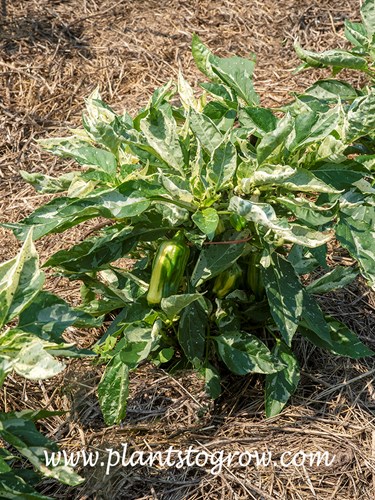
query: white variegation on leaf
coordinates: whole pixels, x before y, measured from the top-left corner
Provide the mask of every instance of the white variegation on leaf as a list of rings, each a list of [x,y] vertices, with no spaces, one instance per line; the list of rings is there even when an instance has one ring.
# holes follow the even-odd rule
[[[239,197],[233,196],[230,201],[229,210],[234,212],[240,215],[246,219],[260,225],[267,229],[271,230],[279,237],[293,243],[312,248],[318,247],[327,242],[333,237],[331,232],[326,233],[315,231],[295,223],[290,224],[284,219],[282,220],[278,218],[272,206],[266,203],[257,203],[246,200]]]
[[[66,367],[63,363],[59,361],[46,351],[44,344],[41,340],[35,339],[27,344],[18,352],[17,357],[14,363],[13,368],[18,374],[28,379],[33,380],[46,379],[54,376],[60,373]]]
[[[4,263],[0,264],[0,327],[21,313],[32,301],[42,288],[44,281],[44,274],[39,268],[39,258],[33,242],[33,231],[30,229],[21,250],[16,257]]]
[[[322,181],[316,177],[308,170],[301,168],[296,168],[286,165],[265,165],[255,171],[250,178],[241,179],[240,189],[245,193],[250,193],[255,187],[262,186],[279,186],[283,189],[300,192],[309,192],[313,193],[317,192],[326,193],[339,193],[340,191]]]

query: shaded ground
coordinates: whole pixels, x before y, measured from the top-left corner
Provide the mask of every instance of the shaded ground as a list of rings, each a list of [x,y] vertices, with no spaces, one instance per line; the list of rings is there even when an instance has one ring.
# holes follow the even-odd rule
[[[7,17],[0,17],[0,221],[19,220],[47,200],[46,196],[38,195],[22,181],[18,170],[56,174],[72,167],[68,162],[63,162],[40,151],[34,139],[67,134],[68,128],[79,124],[84,99],[98,84],[105,100],[118,110],[133,112],[146,103],[153,89],[176,76],[179,66],[192,84],[200,77],[194,68],[190,52],[191,35],[195,32],[219,55],[257,53],[256,87],[264,104],[278,106],[288,98],[288,92],[301,90],[318,77],[317,71],[295,75],[290,71],[299,64],[293,50],[293,39],[298,37],[302,45],[314,48],[329,48],[343,43],[343,21],[347,16],[354,20],[358,15],[357,1],[349,0],[276,1],[140,0],[109,1],[81,0],[7,0]],[[218,477],[210,474],[208,467],[183,469],[139,467],[114,470],[106,476],[102,467],[87,468],[81,472],[88,479],[84,486],[72,491],[47,480],[40,489],[55,498],[70,499],[238,499],[373,499],[375,483],[374,362],[337,359],[297,338],[296,346],[303,373],[301,384],[291,404],[281,415],[268,421],[264,421],[261,383],[256,377],[227,378],[225,395],[214,404],[205,397],[201,381],[191,374],[171,378],[162,371],[147,365],[133,375],[128,415],[123,425],[105,429],[94,393],[101,371],[87,362],[71,362],[63,375],[47,382],[32,384],[10,377],[0,397],[0,403],[6,410],[42,407],[71,411],[68,415],[46,421],[42,428],[66,450],[78,450],[84,447],[100,451],[126,443],[136,450],[200,447],[207,450],[242,450],[274,451],[276,459],[284,451],[328,451],[337,457],[333,467],[315,466],[281,468],[276,466],[239,468],[226,467]],[[375,298],[359,280],[346,290],[326,297],[322,307],[352,327],[370,347],[375,347]],[[59,236],[50,236],[37,244],[42,260],[52,253],[77,241],[88,228],[85,224]],[[0,228],[0,262],[16,254],[18,243],[10,232]],[[72,302],[77,300],[74,290],[63,280],[49,278],[48,286]],[[68,335],[81,346],[88,346],[99,332],[72,331]],[[346,262],[340,254],[332,253],[331,258]]]

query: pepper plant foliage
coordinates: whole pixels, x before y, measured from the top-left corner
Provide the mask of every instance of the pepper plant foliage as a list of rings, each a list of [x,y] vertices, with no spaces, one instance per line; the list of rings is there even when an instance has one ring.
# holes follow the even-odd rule
[[[44,282],[44,274],[39,265],[39,260],[32,238],[32,231],[30,231],[19,253],[15,258],[0,264],[0,389],[6,377],[13,372],[30,380],[46,379],[56,375],[64,369],[63,363],[55,358],[63,356],[70,357],[88,356],[91,352],[79,351],[72,345],[65,343],[61,335],[70,325],[100,326],[102,318],[96,318],[82,311],[74,309],[59,297],[42,289]],[[44,454],[58,451],[57,445],[41,434],[35,426],[35,422],[43,418],[65,413],[42,410],[25,410],[20,412],[0,412],[0,440],[8,446],[0,448],[0,498],[16,499],[14,498],[49,500],[47,496],[39,494],[35,488],[43,476],[54,479],[73,487],[84,480],[63,463],[55,467],[47,466]],[[26,459],[33,470],[24,468]]]
[[[218,58],[194,35],[192,46],[194,60],[208,81],[202,82],[199,96],[180,73],[177,83],[170,82],[154,91],[147,106],[135,116],[117,114],[102,101],[97,90],[87,99],[82,129],[74,130],[70,137],[41,140],[42,146],[59,156],[76,159],[81,168],[57,178],[24,172],[23,177],[43,193],[62,193],[19,223],[7,224],[22,241],[32,227],[34,239],[66,230],[89,219],[100,217],[109,223],[72,247],[56,252],[45,264],[63,275],[82,282],[82,311],[97,317],[115,318],[93,349],[106,367],[98,388],[99,401],[107,424],[118,423],[125,416],[130,372],[148,359],[168,369],[193,368],[203,375],[208,393],[215,399],[220,393],[220,376],[227,370],[239,375],[254,373],[265,375],[265,415],[272,416],[280,412],[299,382],[299,367],[292,348],[301,336],[337,355],[359,358],[373,354],[345,324],[323,313],[315,297],[349,284],[360,273],[375,290],[375,194],[373,173],[375,160],[374,16],[374,0],[365,2],[362,11],[363,23],[346,23],[346,34],[353,47],[352,51],[334,51],[318,54],[296,47],[304,66],[332,66],[335,74],[345,67],[365,72],[370,82],[360,89],[338,79],[321,80],[278,110],[263,107],[253,85],[254,60],[237,57]],[[326,262],[327,244],[335,240],[356,260],[356,266],[329,268]],[[161,245],[173,247],[176,235],[188,250],[181,259],[158,251]],[[153,271],[160,276],[160,303],[149,286]],[[320,266],[325,275],[307,284],[300,278]]]

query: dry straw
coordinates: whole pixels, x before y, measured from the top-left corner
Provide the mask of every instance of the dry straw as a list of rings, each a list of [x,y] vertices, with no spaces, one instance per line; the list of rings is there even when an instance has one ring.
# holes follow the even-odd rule
[[[44,153],[35,144],[35,139],[66,134],[69,128],[79,124],[84,98],[99,84],[104,98],[118,110],[134,111],[146,103],[153,89],[176,76],[180,65],[190,82],[196,83],[199,76],[193,66],[190,51],[191,34],[195,32],[219,55],[235,54],[246,56],[251,50],[257,54],[256,87],[264,103],[276,106],[288,100],[288,92],[300,90],[317,77],[317,71],[295,76],[290,72],[298,63],[293,50],[293,39],[298,36],[302,45],[315,49],[328,48],[343,44],[343,21],[347,17],[354,21],[358,15],[358,2],[351,0],[313,0],[309,2],[294,0],[218,0],[150,0],[97,1],[93,0],[13,0],[7,2],[0,18],[0,221],[18,220],[46,201],[46,196],[36,194],[19,176],[19,170],[57,174],[72,168],[72,164],[55,159]],[[147,365],[134,375],[127,419],[121,427],[105,429],[94,393],[101,369],[81,361],[72,361],[64,374],[47,382],[31,383],[10,376],[0,395],[0,405],[5,411],[43,406],[51,410],[67,410],[70,414],[52,418],[42,424],[42,429],[66,450],[77,450],[84,447],[101,450],[127,442],[135,449],[149,450],[194,445],[208,450],[223,449],[229,451],[251,449],[281,451],[328,451],[338,456],[334,467],[225,469],[219,477],[198,468],[183,470],[148,468],[120,469],[105,477],[101,468],[82,470],[87,479],[84,486],[73,491],[49,481],[43,483],[42,491],[54,498],[68,499],[253,499],[324,500],[373,499],[375,489],[374,360],[350,361],[325,353],[301,340],[298,353],[304,375],[291,405],[280,415],[268,421],[263,420],[261,392],[257,377],[228,378],[226,395],[214,405],[204,395],[202,384],[195,376],[173,377]],[[327,296],[322,304],[325,310],[348,323],[370,347],[375,348],[375,298],[361,282],[356,282],[347,289]],[[90,228],[85,224],[56,237],[52,235],[37,244],[42,260],[52,253],[79,240]],[[18,244],[10,232],[0,229],[0,262],[15,254]],[[79,296],[64,279],[50,278],[47,286],[74,303]],[[86,347],[101,333],[69,330],[66,338]],[[350,265],[351,261],[332,246],[330,262]]]

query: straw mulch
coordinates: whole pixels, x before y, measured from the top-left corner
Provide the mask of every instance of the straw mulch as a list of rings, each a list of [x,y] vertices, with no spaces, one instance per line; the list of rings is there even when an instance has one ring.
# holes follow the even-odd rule
[[[82,487],[72,490],[50,481],[43,481],[40,491],[55,498],[68,499],[308,499],[373,499],[375,486],[374,363],[371,359],[355,361],[333,357],[298,338],[296,347],[303,374],[299,388],[290,405],[280,416],[266,421],[263,416],[262,387],[258,377],[226,378],[224,395],[214,404],[205,397],[201,381],[193,374],[171,376],[147,364],[133,376],[127,418],[121,426],[105,428],[94,392],[102,370],[85,361],[72,361],[61,376],[39,383],[31,383],[10,376],[0,394],[0,405],[5,411],[42,407],[70,412],[43,422],[40,428],[69,452],[84,449],[97,450],[105,456],[106,448],[119,448],[126,443],[134,450],[166,450],[170,446],[184,450],[192,446],[208,451],[272,451],[276,462],[283,451],[326,451],[337,457],[332,467],[310,466],[282,468],[274,464],[267,467],[224,467],[220,475],[211,475],[209,467],[181,469],[142,466],[113,469],[107,476],[101,466],[80,470],[87,480]],[[42,152],[34,142],[38,138],[66,135],[70,127],[78,126],[84,99],[98,84],[104,99],[116,109],[133,112],[145,104],[154,88],[175,77],[180,66],[191,83],[195,84],[200,77],[194,68],[190,51],[191,34],[195,32],[219,55],[257,53],[256,87],[264,104],[276,106],[287,101],[289,92],[301,90],[318,77],[318,71],[294,75],[290,72],[298,63],[293,50],[293,41],[296,36],[304,46],[320,49],[343,45],[343,23],[345,18],[358,19],[358,4],[352,0],[271,1],[145,0],[2,0],[3,13],[0,17],[0,222],[20,220],[49,198],[36,194],[20,177],[19,170],[57,174],[72,168],[72,163],[59,160]],[[321,304],[326,310],[352,327],[370,347],[375,348],[375,298],[359,279],[344,291],[328,295]],[[49,236],[36,244],[43,262],[50,254],[79,240],[91,226],[86,224],[61,235]],[[0,229],[0,262],[16,254],[19,244],[8,230]],[[49,277],[47,286],[74,304],[78,299],[76,292],[65,280]],[[101,333],[72,330],[67,337],[82,347],[88,347]],[[346,263],[345,256],[332,249],[331,262]]]

